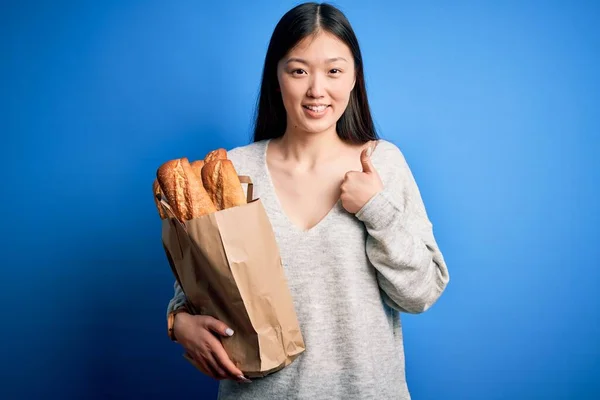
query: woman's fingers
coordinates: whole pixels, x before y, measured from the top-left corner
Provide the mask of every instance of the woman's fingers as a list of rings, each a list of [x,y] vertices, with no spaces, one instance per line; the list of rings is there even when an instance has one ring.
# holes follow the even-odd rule
[[[237,381],[249,383],[251,381],[244,377],[242,371],[238,368],[235,365],[231,360],[225,350],[219,338],[215,337],[209,341],[209,345],[212,350],[213,355],[220,369],[225,371],[228,379],[232,379]],[[211,331],[221,336],[229,337],[233,335],[234,331],[221,321],[215,318],[209,316],[206,320],[206,327]]]
[[[214,379],[219,380],[218,375],[218,374],[204,359],[200,357],[201,358],[195,358],[197,365],[198,368],[206,375]]]
[[[207,316],[206,323],[207,328],[216,333],[222,336],[229,337],[233,335],[234,331],[221,321],[213,317]]]
[[[247,383],[252,382],[246,378],[245,378],[241,370],[232,362],[221,343],[218,343],[218,345],[213,346],[213,353],[215,357],[221,368],[225,370],[228,374],[230,379]]]
[[[225,323],[211,316],[195,316],[196,320],[195,324],[190,326],[195,327],[182,336],[186,339],[181,342],[190,352],[196,362],[197,366],[202,372],[211,377],[218,380],[229,379],[239,382],[252,382],[243,376],[243,372],[233,363],[222,344],[221,337],[230,337],[235,333]]]
[[[205,358],[208,365],[213,372],[215,377],[215,379],[219,380],[226,379],[231,379],[231,378],[227,372],[221,367],[215,357],[212,353],[210,353],[205,355]]]
[[[250,381],[244,377],[242,371],[237,368],[234,363],[230,359],[221,342],[219,338],[212,336],[214,337],[209,338],[208,343],[210,349],[214,360],[220,370],[224,371],[227,379],[231,379],[237,381],[249,383]]]
[[[199,348],[196,348],[191,351],[186,352],[185,357],[191,362],[203,373],[208,376],[214,379],[217,379],[218,373],[216,370],[214,370],[204,355],[205,351],[203,351]]]

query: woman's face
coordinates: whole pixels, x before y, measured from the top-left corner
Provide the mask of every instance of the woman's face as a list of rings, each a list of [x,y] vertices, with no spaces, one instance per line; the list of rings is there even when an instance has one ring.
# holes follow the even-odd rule
[[[310,36],[304,39],[283,58],[278,64],[277,74],[282,97],[287,115],[287,127],[304,133],[320,133],[331,129],[335,130],[335,124],[344,112],[349,102],[350,94],[354,87],[355,81],[354,61],[349,47],[332,34],[323,32],[315,36]]]

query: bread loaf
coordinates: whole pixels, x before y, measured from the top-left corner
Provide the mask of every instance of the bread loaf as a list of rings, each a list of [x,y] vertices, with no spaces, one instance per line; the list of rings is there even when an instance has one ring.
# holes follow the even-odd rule
[[[227,152],[224,148],[220,148],[210,152],[205,156],[204,161],[205,164],[209,162],[219,160],[223,160],[227,159]]]
[[[204,165],[204,160],[196,160],[191,163],[191,166],[198,179],[201,181],[201,171]]]
[[[166,219],[167,215],[162,205],[157,197],[157,196],[161,194],[161,190],[157,179],[155,179],[153,183],[153,189],[154,199],[159,215],[161,219]]]
[[[213,203],[219,211],[228,208],[246,204],[246,200],[242,186],[232,162],[227,159],[220,159],[212,161],[206,162],[202,170],[202,181],[205,188]]]
[[[171,160],[160,166],[157,172],[157,179],[160,187],[173,211],[174,215],[181,221],[190,220],[217,211],[207,192],[204,188],[201,181],[196,175],[188,159],[184,157],[179,159]]]

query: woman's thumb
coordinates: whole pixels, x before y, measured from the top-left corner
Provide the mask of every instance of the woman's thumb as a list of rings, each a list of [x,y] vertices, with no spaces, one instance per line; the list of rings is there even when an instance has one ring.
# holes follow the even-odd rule
[[[372,152],[372,148],[373,147],[369,146],[363,150],[361,154],[361,161],[363,172],[371,172],[375,169],[371,163],[371,159],[370,157]]]
[[[210,330],[221,335],[231,337],[234,333],[234,331],[221,321],[215,318],[211,317],[207,324]]]

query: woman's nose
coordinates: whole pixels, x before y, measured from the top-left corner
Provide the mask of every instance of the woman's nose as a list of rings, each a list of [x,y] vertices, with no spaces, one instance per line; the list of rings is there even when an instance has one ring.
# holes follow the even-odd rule
[[[325,89],[324,86],[325,82],[324,81],[324,77],[322,77],[318,74],[316,74],[311,77],[308,91],[307,95],[310,97],[317,98],[323,97]]]

